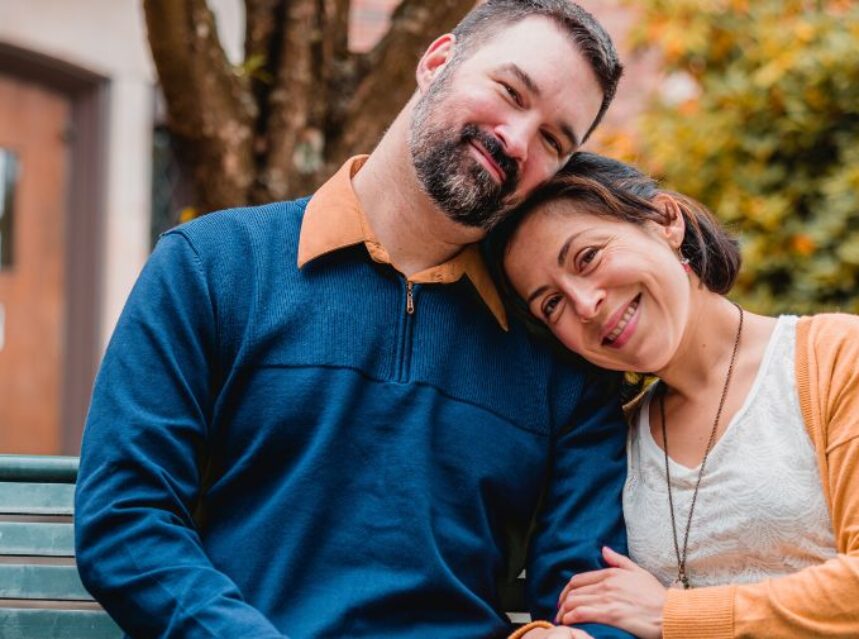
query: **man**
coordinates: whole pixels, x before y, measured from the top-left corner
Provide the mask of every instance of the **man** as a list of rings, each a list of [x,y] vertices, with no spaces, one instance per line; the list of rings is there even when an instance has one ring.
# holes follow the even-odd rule
[[[551,177],[597,124],[614,92],[620,68],[608,37],[587,13],[563,0],[489,0],[429,47],[417,69],[418,90],[369,158],[352,158],[313,198],[211,215],[165,234],[137,282],[114,334],[98,378],[84,439],[76,505],[78,563],[84,583],[127,632],[140,637],[447,637],[485,639],[510,631],[497,594],[511,550],[537,518],[528,569],[532,610],[545,618],[554,612],[554,600],[572,572],[598,567],[600,546],[624,547],[619,498],[624,474],[624,429],[613,401],[604,405],[580,369],[556,361],[516,324],[510,325],[474,242],[536,186]],[[614,630],[595,627],[594,636],[622,636]]]

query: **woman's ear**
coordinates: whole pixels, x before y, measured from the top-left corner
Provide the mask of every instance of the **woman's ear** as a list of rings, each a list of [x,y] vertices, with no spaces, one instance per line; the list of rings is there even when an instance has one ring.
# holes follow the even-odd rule
[[[663,192],[656,195],[653,200],[653,204],[665,213],[666,219],[665,223],[658,223],[659,232],[668,242],[673,249],[679,250],[685,237],[686,223],[680,206],[676,199],[669,194]]]
[[[429,85],[453,57],[456,39],[453,34],[448,33],[441,36],[431,43],[419,61],[416,71],[416,78],[419,92],[424,92]]]

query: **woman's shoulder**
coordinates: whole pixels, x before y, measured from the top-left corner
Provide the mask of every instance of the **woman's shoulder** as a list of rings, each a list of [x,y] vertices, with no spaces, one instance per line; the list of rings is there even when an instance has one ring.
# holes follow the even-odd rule
[[[859,351],[859,315],[843,313],[823,313],[801,317],[797,323],[798,342],[809,348],[809,355],[847,355],[844,349],[851,353]]]
[[[859,422],[855,417],[859,411],[859,316],[841,313],[813,315],[801,318],[797,325],[797,382],[801,400],[805,398],[808,402],[807,408],[816,407],[805,416],[808,420],[812,414],[827,433],[825,440],[829,449],[859,435]]]
[[[800,318],[800,322],[807,322],[817,326],[842,327],[859,327],[859,315],[850,313],[835,312],[829,313],[821,313],[803,316]]]

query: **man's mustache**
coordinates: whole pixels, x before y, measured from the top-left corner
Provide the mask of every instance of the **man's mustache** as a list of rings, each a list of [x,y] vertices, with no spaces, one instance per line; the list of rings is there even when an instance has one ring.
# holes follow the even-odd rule
[[[519,164],[505,153],[501,144],[497,138],[482,131],[475,124],[468,124],[462,129],[461,140],[464,144],[473,140],[478,141],[504,173],[504,178],[503,187],[514,191],[518,181]]]

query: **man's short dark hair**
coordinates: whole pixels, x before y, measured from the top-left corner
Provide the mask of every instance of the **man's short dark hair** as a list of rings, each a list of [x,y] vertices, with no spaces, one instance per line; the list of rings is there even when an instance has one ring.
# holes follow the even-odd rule
[[[555,22],[570,35],[576,47],[583,55],[591,67],[603,93],[603,98],[600,109],[595,120],[584,136],[583,141],[587,138],[602,119],[615,94],[623,69],[609,34],[593,16],[577,4],[568,0],[488,0],[469,12],[452,32],[456,37],[455,58],[463,59],[502,30],[526,18],[537,16],[543,16]]]

